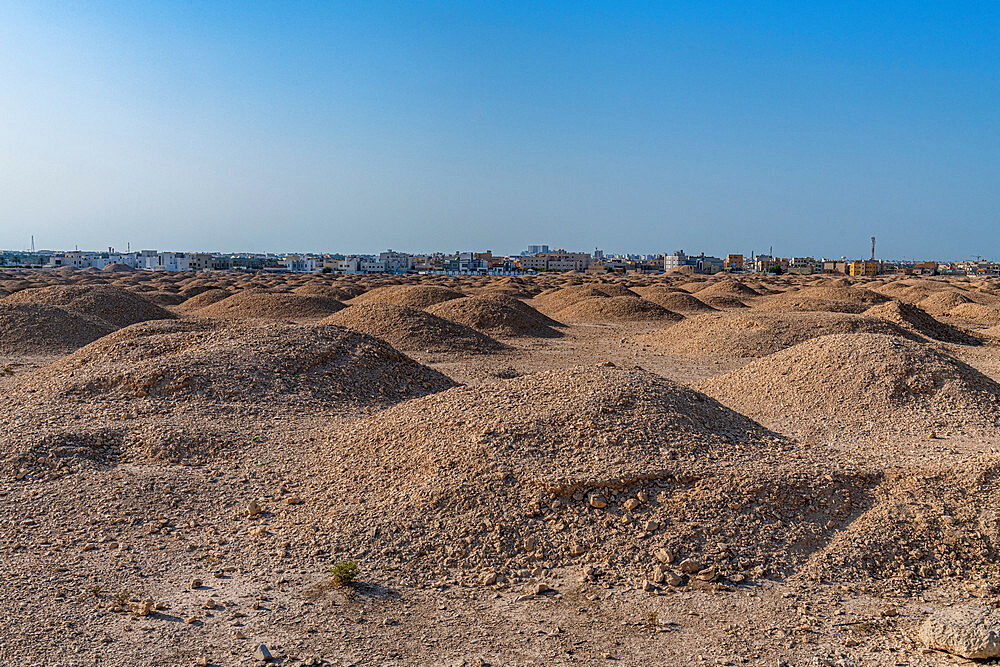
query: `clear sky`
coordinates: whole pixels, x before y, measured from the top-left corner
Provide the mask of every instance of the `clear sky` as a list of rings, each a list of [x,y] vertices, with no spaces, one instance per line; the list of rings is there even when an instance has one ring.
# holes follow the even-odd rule
[[[1000,2],[605,2],[225,2],[0,0],[0,248],[25,248],[33,232],[39,248],[105,247],[232,251],[522,250],[530,242],[575,250],[761,252],[773,244],[777,255],[864,256],[874,234],[882,257],[1000,258]]]

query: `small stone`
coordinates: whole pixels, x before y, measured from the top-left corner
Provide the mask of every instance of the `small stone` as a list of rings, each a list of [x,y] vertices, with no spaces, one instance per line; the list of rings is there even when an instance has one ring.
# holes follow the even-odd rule
[[[624,510],[631,511],[635,509],[640,505],[639,501],[633,498],[634,499],[629,499],[623,504]]]
[[[285,499],[285,505],[292,506],[302,504],[303,500],[298,497],[292,496]]]
[[[591,507],[601,509],[606,507],[607,503],[606,499],[599,495],[595,495],[590,498],[589,503]]]
[[[569,554],[572,556],[577,556],[582,555],[585,551],[584,547],[579,544],[575,543],[570,545],[569,550]]]
[[[937,439],[937,435],[936,432],[932,430],[933,431],[930,431],[928,435],[928,439]]]
[[[664,564],[668,564],[673,561],[673,556],[670,552],[663,548],[659,548],[653,551],[653,555],[655,559]]]
[[[195,578],[190,583],[190,589],[194,590],[200,588],[204,585],[201,579]]]
[[[653,569],[652,578],[653,583],[660,584],[664,583],[666,578],[666,572],[664,568],[660,565],[656,565]]]
[[[649,579],[644,579],[641,586],[642,590],[648,592],[655,590],[653,584]]]
[[[929,648],[948,652],[969,659],[986,659],[1000,657],[1000,614],[978,605],[964,605],[939,610],[928,617],[920,627],[919,637]]]
[[[542,582],[537,582],[532,586],[531,590],[534,595],[541,595],[551,590],[549,586]]]
[[[255,659],[267,662],[271,661],[273,657],[268,648],[265,644],[260,644],[256,649],[254,653],[254,657]]]
[[[196,659],[195,664],[200,667],[206,667],[210,664],[208,658],[204,656],[201,656]]]
[[[684,577],[675,573],[671,571],[665,572],[665,582],[668,586],[676,588],[684,585]]]
[[[523,546],[525,551],[534,551],[536,547],[536,541],[534,537],[527,537],[523,542]]]
[[[133,611],[136,616],[149,616],[153,610],[154,604],[152,599],[146,599],[133,606]]]
[[[643,530],[650,533],[656,531],[659,526],[658,522],[653,520],[648,520],[643,525]]]
[[[250,517],[261,515],[262,511],[259,505],[256,501],[251,501],[246,509],[246,516]]]
[[[490,571],[483,574],[480,580],[482,585],[486,586],[490,586],[495,584],[497,580],[497,575],[494,571]]]
[[[637,494],[637,498],[641,503],[645,503],[648,502],[648,496],[646,492],[644,491],[639,491]]]
[[[702,570],[695,575],[699,580],[705,581],[709,582],[715,580],[717,576],[717,572],[715,567],[709,567]]]
[[[686,558],[679,563],[679,568],[683,573],[692,574],[699,572],[706,568],[703,564],[691,558]]]

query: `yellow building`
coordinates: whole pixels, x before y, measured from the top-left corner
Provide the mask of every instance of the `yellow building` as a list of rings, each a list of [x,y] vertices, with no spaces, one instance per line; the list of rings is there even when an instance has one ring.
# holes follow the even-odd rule
[[[866,260],[864,261],[853,261],[850,263],[848,272],[850,276],[856,276],[873,277],[878,275],[880,267],[879,262],[875,261]]]

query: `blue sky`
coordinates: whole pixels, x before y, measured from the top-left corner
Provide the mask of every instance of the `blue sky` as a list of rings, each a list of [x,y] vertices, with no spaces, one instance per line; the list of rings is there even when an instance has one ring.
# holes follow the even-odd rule
[[[512,253],[533,242],[577,250],[759,252],[774,244],[776,255],[863,256],[874,234],[884,257],[1000,258],[1000,2],[767,3],[425,2],[8,2],[0,2],[0,247],[24,248],[33,232],[40,248],[121,248],[344,251],[489,249]]]

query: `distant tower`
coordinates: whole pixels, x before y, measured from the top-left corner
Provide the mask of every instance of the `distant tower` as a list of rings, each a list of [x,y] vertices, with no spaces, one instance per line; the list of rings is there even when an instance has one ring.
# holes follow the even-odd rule
[[[873,237],[871,237],[871,261],[875,261],[875,247],[876,239],[873,235]]]
[[[31,252],[34,253],[35,251],[35,246],[34,237],[35,236],[31,235]]]

